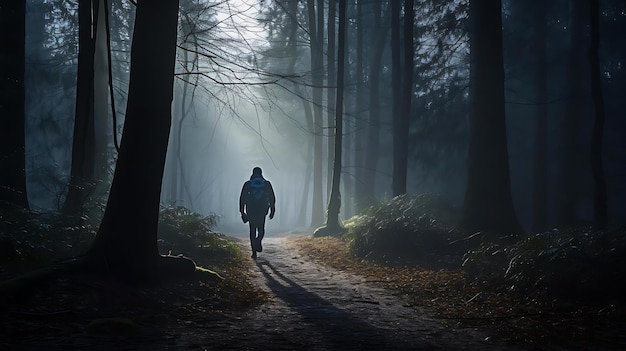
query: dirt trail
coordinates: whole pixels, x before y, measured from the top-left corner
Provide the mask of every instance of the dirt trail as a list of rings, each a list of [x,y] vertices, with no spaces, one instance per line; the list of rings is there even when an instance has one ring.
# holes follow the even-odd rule
[[[237,333],[229,343],[229,348],[236,349],[281,350],[502,350],[512,350],[517,348],[495,342],[493,336],[478,330],[452,328],[412,308],[404,307],[400,298],[383,289],[364,282],[362,278],[319,265],[289,249],[285,237],[274,237],[263,240],[264,250],[253,264],[252,273],[254,282],[270,295],[269,302],[253,310],[241,320]],[[247,248],[242,242],[242,249]]]

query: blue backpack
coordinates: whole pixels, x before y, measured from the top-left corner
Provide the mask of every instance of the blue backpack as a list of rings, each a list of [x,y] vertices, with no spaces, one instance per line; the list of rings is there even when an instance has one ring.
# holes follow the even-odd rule
[[[250,190],[251,200],[258,202],[264,202],[265,205],[268,201],[267,200],[266,181],[263,177],[259,176],[250,178]]]

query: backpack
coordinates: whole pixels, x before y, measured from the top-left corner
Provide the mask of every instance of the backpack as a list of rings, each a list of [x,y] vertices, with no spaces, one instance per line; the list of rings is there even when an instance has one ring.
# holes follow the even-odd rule
[[[264,205],[268,203],[266,180],[262,176],[257,176],[250,179],[250,199],[255,202],[259,203],[263,203]]]

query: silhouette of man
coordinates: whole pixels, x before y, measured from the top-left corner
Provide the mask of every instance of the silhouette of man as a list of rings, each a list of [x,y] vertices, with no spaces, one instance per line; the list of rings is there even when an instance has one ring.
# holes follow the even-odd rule
[[[262,252],[262,247],[261,242],[265,233],[265,219],[269,210],[269,218],[273,219],[275,212],[275,195],[271,183],[263,178],[261,167],[254,167],[250,179],[244,183],[239,200],[239,208],[243,223],[249,222],[250,238],[253,259],[257,259],[257,252]]]

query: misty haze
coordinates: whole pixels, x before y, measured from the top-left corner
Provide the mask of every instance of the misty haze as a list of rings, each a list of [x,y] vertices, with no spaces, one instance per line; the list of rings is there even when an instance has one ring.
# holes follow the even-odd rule
[[[5,350],[239,350],[626,350],[626,226],[626,99],[626,37],[626,3],[621,1],[337,0],[0,0],[0,300],[5,311],[1,320],[0,349]]]

